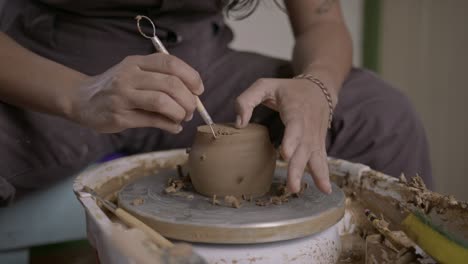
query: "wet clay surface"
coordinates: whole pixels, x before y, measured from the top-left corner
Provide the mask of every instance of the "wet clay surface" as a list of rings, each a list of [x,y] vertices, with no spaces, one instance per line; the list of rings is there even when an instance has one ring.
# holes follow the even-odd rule
[[[190,151],[188,165],[190,172],[193,185],[198,192],[208,197],[215,195],[222,197],[230,195],[238,197],[242,195],[257,197],[266,193],[269,189],[271,183],[276,162],[276,152],[270,141],[268,131],[266,127],[255,124],[250,124],[245,128],[241,129],[237,129],[231,124],[216,124],[214,130],[218,136],[215,140],[208,125],[199,127],[194,143]]]

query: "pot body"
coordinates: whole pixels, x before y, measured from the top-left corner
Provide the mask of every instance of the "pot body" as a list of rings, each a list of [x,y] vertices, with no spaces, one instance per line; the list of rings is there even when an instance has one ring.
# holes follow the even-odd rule
[[[276,152],[270,140],[267,128],[257,124],[249,124],[246,128],[240,129],[236,129],[232,124],[216,124],[215,130],[218,135],[217,139],[214,139],[208,126],[199,126],[194,143],[191,149],[188,162],[192,183],[197,192],[203,195],[210,197],[214,195],[220,197],[231,195],[239,197],[242,195],[257,197],[266,193],[270,187],[276,163]]]

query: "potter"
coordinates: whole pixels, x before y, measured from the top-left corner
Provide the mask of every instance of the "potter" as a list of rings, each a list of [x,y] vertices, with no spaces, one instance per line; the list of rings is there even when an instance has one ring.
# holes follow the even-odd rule
[[[276,152],[270,141],[268,131],[266,127],[256,124],[250,124],[245,128],[241,129],[237,129],[231,124],[216,124],[215,131],[218,136],[215,140],[208,126],[202,126],[198,127],[194,143],[190,152],[188,164],[189,166],[191,179],[195,190],[201,194],[208,196],[216,195],[221,196],[233,195],[239,197],[243,194],[247,196],[257,197],[266,193],[269,189],[271,184],[276,162]]]

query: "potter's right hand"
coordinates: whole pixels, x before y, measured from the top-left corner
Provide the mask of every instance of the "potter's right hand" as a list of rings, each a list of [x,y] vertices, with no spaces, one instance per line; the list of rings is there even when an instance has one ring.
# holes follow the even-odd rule
[[[101,132],[110,133],[119,132],[128,128],[145,127],[156,127],[172,133],[179,133],[182,129],[181,122],[190,120],[196,107],[196,100],[195,95],[200,95],[204,89],[202,81],[198,72],[178,58],[166,54],[157,53],[145,56],[130,56],[102,74],[89,78],[72,95],[71,110],[68,117],[72,120]]]

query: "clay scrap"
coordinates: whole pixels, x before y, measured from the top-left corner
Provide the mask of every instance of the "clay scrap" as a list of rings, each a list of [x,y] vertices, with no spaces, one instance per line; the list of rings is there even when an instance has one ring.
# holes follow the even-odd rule
[[[144,204],[145,201],[144,198],[139,197],[141,198],[137,198],[133,200],[132,200],[131,204],[135,206],[138,206]]]
[[[274,193],[269,198],[263,199],[257,199],[255,202],[256,205],[261,207],[271,205],[280,205],[289,202],[289,198],[299,198],[302,193],[309,187],[308,183],[303,183],[299,192],[297,193],[291,193],[287,190],[287,186],[286,183],[282,183],[284,184],[279,184]]]
[[[369,210],[365,210],[365,214],[367,218],[378,233],[376,234],[366,236],[366,263],[414,263],[420,256],[415,253],[416,244],[410,240],[408,236],[402,231],[393,231],[389,229],[389,224],[382,216],[379,218]]]
[[[285,182],[279,184],[271,189],[266,195],[254,201],[253,196],[244,194],[239,197],[232,195],[225,195],[222,203],[218,198],[216,194],[212,195],[208,202],[215,206],[225,206],[235,208],[239,208],[242,206],[242,202],[255,202],[256,206],[262,207],[270,205],[281,205],[288,202],[290,198],[299,198],[302,193],[309,187],[308,183],[302,183],[300,191],[297,193],[290,193],[288,190]],[[187,192],[182,192],[183,189],[190,193],[194,190],[189,174],[184,174],[181,166],[177,165],[178,179],[169,178],[163,193],[177,195]],[[133,201],[131,205],[140,205],[144,203],[144,199],[143,201]],[[186,197],[193,200],[193,195],[190,195]]]
[[[215,132],[217,136],[226,135],[231,135],[240,133],[239,131],[234,128],[222,126],[216,126],[216,130]]]
[[[406,202],[410,205],[414,205],[415,207],[420,208],[425,214],[429,214],[434,208],[437,214],[444,214],[448,208],[455,207],[459,207],[465,210],[468,206],[466,202],[457,201],[453,195],[444,195],[437,193],[431,191],[427,189],[421,177],[417,175],[415,177],[411,178],[411,180],[405,183],[404,183],[414,195]]]
[[[241,202],[234,196],[225,196],[224,200],[226,204],[230,204],[233,208],[240,208],[241,206]]]
[[[296,193],[291,193],[287,190],[286,183],[282,183],[277,186],[276,189],[272,190],[264,197],[259,199],[253,200],[252,196],[243,195],[239,198],[233,195],[229,195],[224,197],[224,203],[222,203],[218,200],[216,195],[213,195],[210,201],[211,205],[224,205],[230,207],[236,208],[240,208],[242,204],[242,201],[249,203],[251,202],[255,202],[255,205],[261,207],[272,205],[281,205],[288,202],[292,198],[299,198],[300,196],[309,186],[307,183],[303,183],[301,187],[300,192]]]
[[[220,201],[218,200],[217,199],[216,195],[213,195],[212,200],[212,205],[220,205]]]
[[[188,174],[184,175],[182,168],[182,166],[178,165],[177,164],[177,169],[179,177],[179,179],[177,179],[169,178],[168,182],[164,191],[167,194],[172,193],[176,193],[183,189],[187,189],[191,188],[191,182],[190,175]]]
[[[397,252],[404,250],[408,250],[414,248],[415,244],[406,236],[404,232],[398,231],[397,232],[389,230],[389,223],[381,216],[380,218],[368,210],[365,210],[365,214],[372,225],[380,234],[384,236],[386,240],[389,247]]]
[[[170,178],[168,182],[168,186],[165,188],[165,192],[168,193],[175,193],[181,190],[181,189],[186,186],[182,180],[175,180],[171,178]]]

